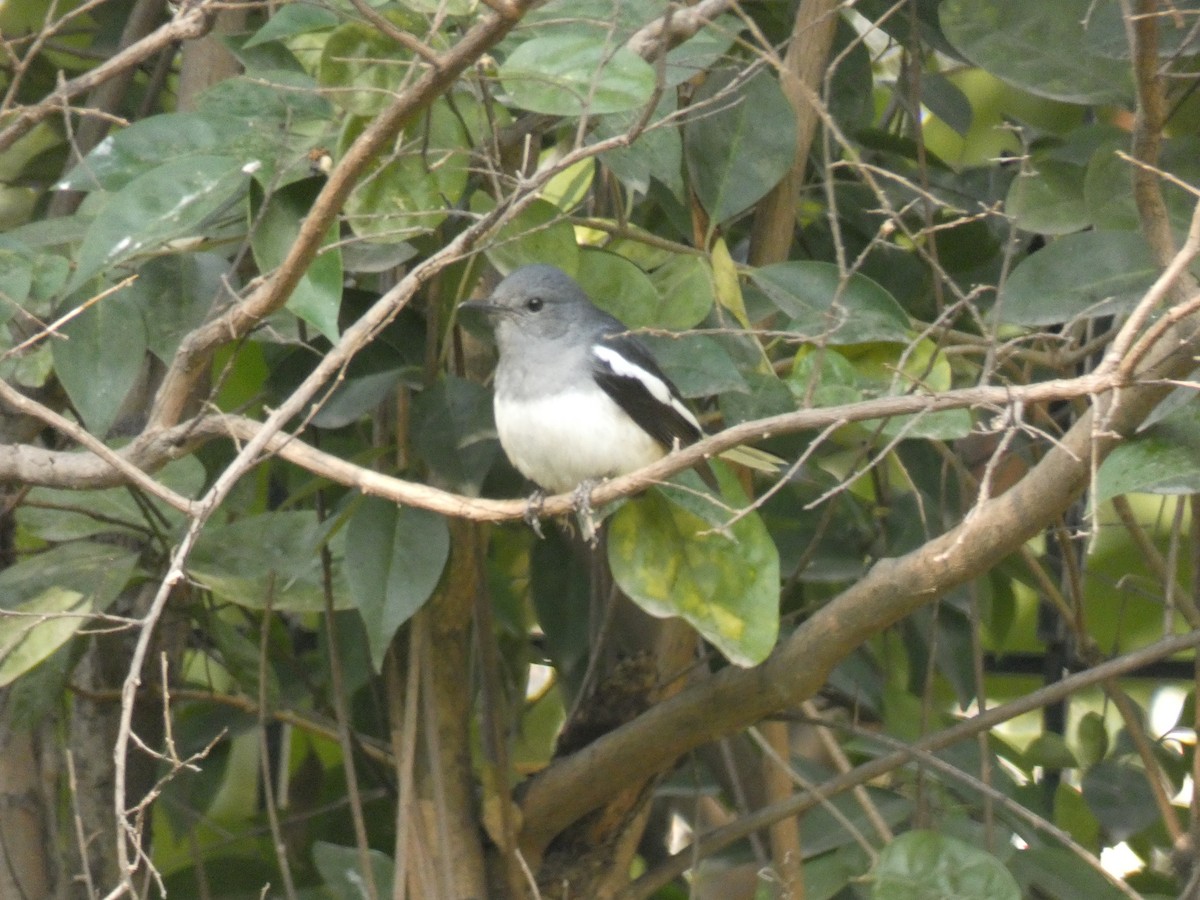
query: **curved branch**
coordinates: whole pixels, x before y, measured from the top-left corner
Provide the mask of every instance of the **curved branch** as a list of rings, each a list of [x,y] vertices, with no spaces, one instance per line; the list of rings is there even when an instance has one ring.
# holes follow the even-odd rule
[[[905,556],[879,560],[867,574],[796,629],[763,664],[752,669],[726,668],[701,685],[693,686],[571,756],[559,760],[531,780],[521,803],[525,825],[522,844],[533,853],[578,817],[599,805],[628,770],[664,770],[686,751],[744,727],[779,710],[798,705],[819,690],[833,666],[864,640],[997,563],[1033,537],[1084,491],[1094,469],[1122,437],[1133,432],[1171,387],[1162,381],[1193,370],[1200,322],[1194,315],[1164,337],[1137,376],[1144,382],[1096,399],[1096,403],[1021,481],[1004,494],[982,503],[960,524]]]

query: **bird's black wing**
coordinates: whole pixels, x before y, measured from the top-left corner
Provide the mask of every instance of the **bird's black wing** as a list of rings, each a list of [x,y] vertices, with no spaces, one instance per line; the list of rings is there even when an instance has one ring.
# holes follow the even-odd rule
[[[668,450],[695,442],[702,435],[698,423],[683,403],[678,391],[659,367],[647,349],[637,340],[625,335],[608,335],[593,346],[592,370],[596,382],[634,422]]]

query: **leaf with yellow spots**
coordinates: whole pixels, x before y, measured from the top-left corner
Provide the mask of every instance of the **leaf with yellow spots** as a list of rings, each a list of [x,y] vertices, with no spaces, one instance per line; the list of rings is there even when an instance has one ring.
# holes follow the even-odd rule
[[[613,576],[620,588],[644,610],[657,617],[681,616],[735,665],[747,667],[763,661],[774,646],[779,626],[779,560],[777,550],[760,517],[753,511],[719,534],[711,522],[675,504],[656,490],[624,505],[611,520],[607,551]],[[749,503],[734,477],[722,466],[715,465],[724,502],[732,509],[742,509]]]

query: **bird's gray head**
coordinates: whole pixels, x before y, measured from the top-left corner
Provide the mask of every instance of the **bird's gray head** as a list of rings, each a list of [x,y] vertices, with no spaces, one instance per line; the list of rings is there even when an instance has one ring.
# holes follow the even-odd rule
[[[593,305],[581,287],[561,269],[547,265],[529,265],[516,270],[499,283],[487,300],[464,302],[463,307],[481,310],[493,323],[501,351],[526,343],[558,340],[573,331],[587,333],[594,329],[597,317],[602,315]]]

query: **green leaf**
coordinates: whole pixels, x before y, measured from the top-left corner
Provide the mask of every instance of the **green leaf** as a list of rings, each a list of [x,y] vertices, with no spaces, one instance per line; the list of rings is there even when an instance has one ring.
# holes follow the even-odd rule
[[[395,242],[430,232],[445,220],[449,208],[458,203],[467,185],[471,162],[471,149],[465,132],[456,113],[442,100],[432,105],[428,114],[406,131],[403,148],[380,167],[373,168],[355,189],[346,203],[345,212],[351,227],[360,235]],[[344,150],[368,120],[357,118],[343,133],[339,144]],[[461,106],[470,102],[469,98],[457,98],[455,102]]]
[[[326,608],[320,552],[327,533],[311,512],[277,511],[244,518],[225,525],[209,526],[201,535],[189,560],[188,575],[219,598],[252,609],[264,609],[268,599],[276,612],[315,612]],[[330,541],[334,565],[334,608],[348,608],[349,601],[335,544]]]
[[[342,846],[322,841],[315,841],[312,848],[313,861],[325,887],[329,889],[332,895],[347,900],[370,900],[361,868],[359,851],[356,847]],[[368,853],[374,882],[380,892],[391,889],[394,868],[392,860],[382,852],[371,849]]]
[[[66,642],[88,621],[87,615],[106,609],[128,582],[137,561],[137,554],[109,546],[83,542],[60,546],[26,558],[0,572],[0,688],[45,659]]]
[[[107,137],[62,179],[56,187],[61,190],[92,191],[96,190],[117,191],[139,176],[162,164],[164,160],[173,160],[201,155],[218,155],[225,151],[233,130],[220,120],[193,113],[168,113],[145,118]]]
[[[675,335],[640,335],[641,341],[649,347],[656,360],[684,397],[690,398],[711,396],[728,391],[743,391],[748,389],[745,379],[739,371],[728,351],[716,338],[706,334],[683,333]]]
[[[230,156],[193,156],[170,161],[135,178],[114,194],[88,228],[78,255],[77,268],[67,290],[74,291],[94,275],[148,250],[159,248],[171,241],[195,233],[206,220],[229,205],[245,189],[248,174],[256,167],[256,162],[247,163]]]
[[[578,272],[580,251],[575,239],[574,228],[562,212],[546,201],[537,200],[524,209],[521,213],[498,230],[486,246],[485,253],[489,261],[504,276],[524,265],[541,263],[556,266],[574,277]],[[488,212],[495,205],[478,191],[472,198],[472,210],[477,213]]]
[[[1102,464],[1098,473],[1097,500],[1102,501],[1127,493],[1184,494],[1200,492],[1200,456],[1196,453],[1200,444],[1200,403],[1192,402],[1146,428],[1115,448]]]
[[[957,85],[944,75],[936,72],[922,74],[921,99],[931,112],[961,136],[965,137],[970,130],[974,114],[969,99]]]
[[[52,586],[25,603],[9,608],[0,618],[0,687],[4,687],[48,657],[74,634],[93,610],[88,598],[80,592]]]
[[[595,250],[581,250],[575,277],[595,304],[616,317],[629,328],[668,327],[660,319],[663,303],[651,280],[641,269],[625,258],[616,254]]]
[[[556,34],[534,38],[519,45],[508,57],[499,70],[500,79],[517,106],[538,113],[571,117],[619,112],[639,108],[651,99],[657,81],[653,67],[627,47],[612,44],[588,34]]]
[[[1061,735],[1050,732],[1043,732],[1036,737],[1025,750],[1024,757],[1027,766],[1031,768],[1035,766],[1052,769],[1060,769],[1077,768],[1078,762]]]
[[[1050,235],[1060,235],[1079,231],[1091,223],[1084,197],[1084,181],[1085,169],[1075,164],[1049,158],[1034,156],[1029,167],[1021,172],[1011,184],[1005,204],[1006,212],[1013,217],[1018,227],[1031,232]]]
[[[731,77],[726,75],[709,76],[693,105],[705,111],[688,124],[685,131],[684,150],[691,186],[715,225],[723,223],[758,201],[782,179],[794,162],[796,143],[796,122],[794,112],[775,79],[764,72],[756,76],[729,95],[722,94],[730,87]]]
[[[712,532],[710,523],[670,501],[656,490],[623,505],[611,520],[607,555],[615,581],[632,600],[650,614],[659,617],[681,616],[737,666],[754,666],[767,657],[775,643],[779,625],[779,558],[774,544],[757,512],[746,516],[731,527],[731,538]],[[734,477],[722,465],[714,465],[724,500],[732,509],[744,509],[749,503]]]
[[[413,448],[429,468],[434,483],[462,493],[476,496],[499,451],[492,411],[491,391],[475,383],[451,375],[416,396],[412,405],[412,431]]]
[[[22,529],[46,542],[75,541],[98,535],[133,534],[142,535],[164,523],[173,528],[184,522],[184,515],[160,500],[150,497],[136,498],[130,487],[119,487],[97,490],[83,490],[36,487],[31,490],[16,513]],[[185,496],[196,497],[205,483],[206,473],[198,458],[189,455],[170,462],[154,475],[158,482]]]
[[[323,179],[310,178],[287,185],[270,195],[264,208],[252,210],[251,219],[255,226],[251,238],[254,255],[260,271],[265,274],[273,271],[281,264],[300,231],[300,226],[324,183]],[[288,299],[287,308],[313,326],[332,342],[339,338],[338,315],[342,298],[343,278],[341,252],[336,246],[339,236],[339,227],[335,222],[326,234],[323,248],[316,254]],[[252,199],[260,199],[256,190]]]
[[[1089,104],[1122,103],[1131,99],[1132,90],[1129,67],[1088,49],[1087,36],[1092,0],[1057,0],[1052,4],[1039,0],[944,0],[939,7],[940,23],[947,39],[969,60],[999,78],[1036,95],[1070,103]]]
[[[321,87],[331,91],[330,95],[337,104],[355,116],[370,117],[377,115],[393,102],[399,85],[403,84],[413,63],[413,55],[373,25],[352,20],[336,28],[325,41],[318,66],[317,79]],[[402,30],[419,34],[423,32],[420,16],[394,7],[384,15]]]
[[[122,296],[141,311],[148,347],[162,362],[169,363],[184,336],[202,323],[216,304],[228,296],[229,286],[226,279],[231,277],[229,260],[215,253],[177,253],[154,258],[139,268],[137,280],[123,290]]]
[[[836,264],[814,261],[795,261],[761,267],[750,274],[754,284],[778,307],[793,317],[788,329],[814,340],[818,339],[828,344],[857,344],[877,341],[904,342],[908,331],[908,318],[893,296],[872,279],[855,272],[843,280]]]
[[[445,519],[438,514],[412,507],[403,507],[378,498],[368,497],[359,505],[350,519],[347,531],[347,575],[352,598],[363,619],[375,669],[381,670],[384,657],[395,633],[430,598],[440,579],[449,556],[450,536]]]
[[[275,41],[283,40],[294,35],[332,28],[338,24],[339,18],[332,10],[301,0],[297,0],[284,6],[271,15],[263,26],[242,45],[244,49]]]
[[[1060,237],[1019,263],[1005,284],[999,303],[998,318],[1005,323],[1037,327],[1070,321],[1080,317],[1093,317],[1118,313],[1129,308],[1155,280],[1159,271],[1142,236],[1137,232],[1102,232],[1092,231]]]
[[[712,309],[716,301],[716,293],[712,265],[704,257],[682,254],[673,256],[663,265],[654,270],[650,276],[651,282],[661,298],[660,307],[656,315],[658,327],[681,331],[693,328],[701,323]]]
[[[701,29],[681,44],[674,47],[667,53],[664,77],[666,87],[673,88],[705,72],[731,48],[744,25],[736,16],[724,15],[709,22]],[[673,91],[664,91],[665,95],[672,95]]]
[[[67,340],[52,342],[51,347],[56,372],[69,397],[91,432],[104,436],[113,425],[124,401],[143,374],[147,338],[141,310],[136,299],[120,291],[97,302],[68,323],[61,331]]]
[[[1093,710],[1085,713],[1079,720],[1076,730],[1076,741],[1079,749],[1077,754],[1084,765],[1093,765],[1103,759],[1108,752],[1109,742],[1108,731],[1104,721],[1104,716]]]
[[[1091,767],[1083,776],[1081,787],[1084,799],[1113,842],[1129,838],[1158,821],[1159,817],[1152,789],[1143,770],[1130,764],[1107,758]]]
[[[677,197],[683,196],[682,161],[682,140],[677,128],[660,127],[644,132],[629,146],[612,149],[600,154],[600,161],[606,166],[633,192],[645,194],[650,190],[651,179],[655,178],[663,184]],[[626,133],[640,115],[639,111],[599,117],[591,138],[602,140]],[[660,100],[651,122],[657,121],[675,111],[677,105],[674,92],[666,92]]]
[[[25,302],[33,287],[34,254],[21,243],[0,238],[0,323],[6,322]]]
[[[1002,863],[989,853],[962,840],[933,832],[914,830],[902,834],[886,846],[880,854],[872,873],[871,897],[877,900],[1002,900],[1021,900],[1020,886]]]

